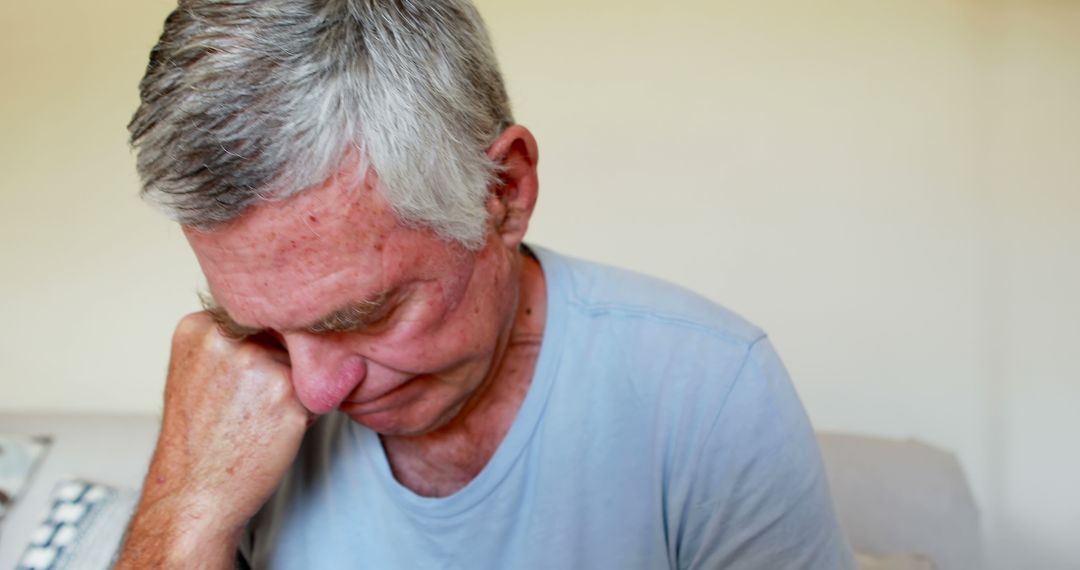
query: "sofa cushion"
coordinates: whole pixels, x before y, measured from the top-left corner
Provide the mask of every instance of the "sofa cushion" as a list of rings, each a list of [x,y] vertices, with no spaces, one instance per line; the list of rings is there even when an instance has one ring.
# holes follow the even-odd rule
[[[978,510],[960,464],[952,454],[914,440],[895,440],[873,437],[825,433],[818,436],[838,517],[854,550],[869,553],[918,553],[929,557],[940,570],[968,570],[981,567],[981,547]]]

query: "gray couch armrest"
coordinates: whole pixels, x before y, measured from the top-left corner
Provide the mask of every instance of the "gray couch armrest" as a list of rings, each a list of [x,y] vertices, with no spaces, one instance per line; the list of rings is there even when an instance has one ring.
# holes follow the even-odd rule
[[[918,553],[928,556],[940,570],[969,570],[981,568],[981,542],[979,526],[979,512],[963,471],[955,456],[943,450],[912,440],[904,441],[862,436],[824,433],[818,437],[839,519],[853,548],[858,551],[881,554],[900,553]]]

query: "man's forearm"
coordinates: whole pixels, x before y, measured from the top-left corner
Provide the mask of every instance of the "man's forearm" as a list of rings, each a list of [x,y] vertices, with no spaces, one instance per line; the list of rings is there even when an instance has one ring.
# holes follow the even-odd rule
[[[174,568],[227,569],[235,566],[237,548],[245,526],[275,489],[296,456],[310,416],[294,394],[285,351],[250,341],[224,338],[211,315],[203,311],[183,318],[174,335],[161,432],[136,511],[129,528],[116,568]]]
[[[141,504],[131,522],[116,566],[116,570],[130,570],[150,568],[175,568],[217,570],[231,570],[235,568],[236,554],[242,529],[232,529],[215,521],[211,516],[163,499],[152,504]]]

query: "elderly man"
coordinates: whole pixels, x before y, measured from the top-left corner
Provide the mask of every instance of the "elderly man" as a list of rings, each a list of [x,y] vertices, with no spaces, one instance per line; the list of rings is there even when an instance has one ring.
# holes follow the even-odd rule
[[[119,564],[123,568],[169,567],[374,568],[620,569],[643,568],[845,569],[852,564],[835,520],[813,435],[782,365],[760,330],[703,298],[653,279],[565,257],[523,242],[537,196],[537,143],[527,129],[515,123],[483,24],[467,0],[180,0],[150,58],[131,132],[146,197],[181,224],[209,284],[205,311],[184,317],[174,334],[160,438]]]

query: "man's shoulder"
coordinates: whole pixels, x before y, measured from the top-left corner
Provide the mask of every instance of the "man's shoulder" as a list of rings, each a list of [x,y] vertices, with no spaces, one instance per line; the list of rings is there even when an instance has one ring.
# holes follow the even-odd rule
[[[535,248],[548,278],[548,286],[555,289],[549,298],[562,300],[579,316],[598,322],[634,323],[635,328],[644,327],[651,330],[662,330],[669,333],[711,337],[721,342],[746,348],[764,337],[763,330],[731,310],[699,293],[671,282],[635,271],[567,256],[545,249]]]

